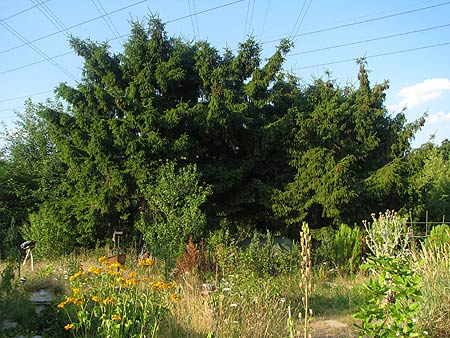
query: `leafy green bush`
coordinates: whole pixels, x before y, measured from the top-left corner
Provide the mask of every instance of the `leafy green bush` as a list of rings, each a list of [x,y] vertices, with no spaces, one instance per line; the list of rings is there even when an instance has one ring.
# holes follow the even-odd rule
[[[64,218],[62,218],[58,210],[52,209],[51,206],[44,204],[38,212],[34,213],[29,216],[29,223],[22,228],[22,234],[25,240],[35,240],[37,243],[33,253],[39,257],[56,257],[64,253],[70,252],[75,243],[73,237],[61,223]]]
[[[362,246],[360,229],[356,226],[352,228],[342,223],[339,228],[335,230],[329,227],[325,227],[311,231],[312,237],[320,242],[315,254],[316,263],[325,263],[329,264],[338,271],[346,273],[356,272],[361,264],[362,256]]]
[[[369,301],[358,310],[354,318],[361,320],[361,324],[357,326],[363,336],[372,337],[417,337],[421,336],[420,330],[416,324],[421,301],[420,282],[420,277],[415,274],[408,262],[400,257],[392,257],[386,256],[380,257],[367,258],[367,263],[362,266],[376,274],[368,283],[364,284],[369,297]]]
[[[440,224],[432,228],[429,235],[425,241],[425,247],[430,248],[434,246],[441,247],[446,243],[450,243],[450,227],[446,224]]]
[[[210,188],[199,183],[200,178],[195,165],[177,169],[175,163],[171,162],[160,167],[155,183],[146,184],[143,188],[148,205],[141,213],[140,221],[135,225],[143,234],[145,241],[154,255],[174,262],[177,257],[181,255],[190,236],[195,240],[200,234],[206,222],[206,218],[200,208],[210,193]]]

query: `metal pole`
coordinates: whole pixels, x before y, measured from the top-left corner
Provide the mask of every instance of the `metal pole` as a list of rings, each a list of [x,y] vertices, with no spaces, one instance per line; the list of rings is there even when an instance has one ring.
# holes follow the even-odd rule
[[[428,236],[428,210],[426,210],[426,236]]]

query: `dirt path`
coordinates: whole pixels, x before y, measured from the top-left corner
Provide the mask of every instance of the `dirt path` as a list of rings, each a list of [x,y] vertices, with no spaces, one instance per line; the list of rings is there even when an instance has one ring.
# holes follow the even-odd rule
[[[318,320],[311,323],[312,333],[312,338],[353,338],[358,336],[352,326],[334,319],[329,319],[327,320]]]

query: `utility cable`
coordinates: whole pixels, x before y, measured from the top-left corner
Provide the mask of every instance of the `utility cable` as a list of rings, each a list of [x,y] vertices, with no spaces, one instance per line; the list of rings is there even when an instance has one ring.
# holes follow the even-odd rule
[[[28,11],[37,7],[39,5],[35,5],[20,11],[5,18],[1,19],[0,20],[1,21],[6,21],[12,18],[22,14]],[[47,1],[43,1],[42,4],[46,3],[52,0],[45,0]]]
[[[357,22],[345,24],[327,28],[317,30],[299,34],[292,36],[293,37],[297,37],[311,35],[315,34],[348,27],[381,20],[395,17],[413,13],[430,9],[450,4],[450,0],[446,2],[437,4],[406,11],[401,12],[387,15],[370,19],[362,20]],[[277,42],[284,38],[279,38],[262,42],[262,44],[266,44],[270,43]]]
[[[67,37],[70,36],[71,33],[67,28],[62,21],[58,19],[56,15],[42,2],[38,0],[34,1],[35,0],[31,0],[32,3],[36,5],[39,10],[51,23]]]
[[[397,37],[418,33],[438,29],[448,27],[450,26],[450,23],[447,24],[425,28],[406,32],[379,37],[368,39],[351,42],[337,45],[331,46],[310,50],[304,51],[288,54],[288,56],[293,56],[306,54],[321,51],[338,48],[344,47],[370,42],[382,40]]]
[[[422,50],[449,45],[450,45],[450,42],[446,42],[442,43],[436,44],[406,49],[376,54],[363,57],[366,59],[375,58],[392,55]],[[329,62],[325,63],[299,67],[294,68],[291,70],[298,70],[318,67],[331,65],[336,64],[344,63],[357,60],[357,58],[349,58],[351,59],[346,59],[342,60]]]
[[[98,16],[88,20],[82,22],[71,26],[66,29],[69,30],[83,25],[97,20],[105,16],[106,15],[110,15],[119,12],[137,5],[147,1],[148,0],[142,0],[132,4],[107,13],[108,14]],[[19,48],[30,44],[47,38],[53,36],[62,32],[62,29],[57,31],[49,34],[22,44],[17,46],[13,47],[0,51],[0,54],[2,54]]]
[[[65,74],[70,77],[77,83],[79,83],[78,79],[72,74],[59,64],[48,56],[48,55],[39,48],[29,41],[22,35],[7,23],[3,21],[0,21],[0,25],[1,25],[12,34],[22,41],[37,53],[43,57],[53,65],[60,70]]]

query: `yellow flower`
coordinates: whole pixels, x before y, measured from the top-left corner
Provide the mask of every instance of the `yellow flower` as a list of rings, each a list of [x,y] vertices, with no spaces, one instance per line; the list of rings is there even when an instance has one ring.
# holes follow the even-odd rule
[[[95,302],[100,302],[100,298],[97,296],[92,296],[92,300]]]
[[[126,267],[123,265],[117,262],[110,264],[106,267],[110,269],[118,268],[122,270],[126,270]]]
[[[175,302],[179,300],[181,298],[179,296],[175,294],[171,294],[170,297],[174,302],[175,300]]]
[[[63,309],[67,303],[68,302],[64,301],[60,303],[56,306],[60,309]]]
[[[73,275],[69,277],[69,281],[73,282],[71,281],[73,281],[79,277],[85,274],[84,271],[80,271],[78,272]]]
[[[108,297],[103,300],[103,304],[107,305],[108,304],[112,303],[113,302],[113,298],[109,297]]]
[[[128,272],[128,277],[131,278],[135,278],[137,275],[137,273],[135,272],[130,272],[129,274]]]
[[[112,276],[116,276],[120,275],[120,272],[118,271],[108,271],[108,274]]]
[[[134,285],[137,285],[138,284],[138,280],[134,279],[126,279],[124,282],[125,286],[130,287]]]
[[[138,264],[142,266],[152,266],[154,264],[154,260],[151,258],[146,258],[142,260],[138,260]]]
[[[106,261],[106,256],[102,256],[98,258],[98,262],[103,263]]]
[[[121,320],[121,316],[117,315],[112,315],[111,318],[112,320],[119,321]]]
[[[70,329],[74,328],[74,324],[72,323],[65,325],[64,328],[66,331],[68,330],[72,330]]]
[[[82,305],[82,304],[84,300],[83,298],[79,297],[80,298],[77,298],[72,302],[76,305]]]
[[[72,290],[74,295],[76,295],[80,293],[80,288],[73,288],[73,290]]]
[[[100,274],[103,270],[103,269],[97,267],[91,266],[90,268],[89,266],[88,272],[96,274]]]

